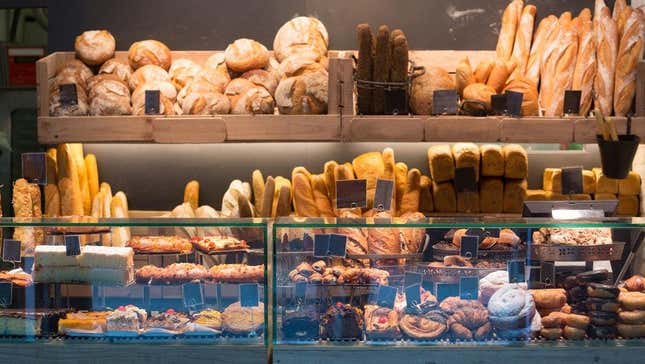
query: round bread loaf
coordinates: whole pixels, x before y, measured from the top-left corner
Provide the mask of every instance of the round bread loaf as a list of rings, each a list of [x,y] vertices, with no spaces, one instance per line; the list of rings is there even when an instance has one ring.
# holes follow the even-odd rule
[[[145,65],[136,70],[131,76],[129,82],[130,89],[133,90],[139,86],[148,82],[157,81],[164,81],[169,82],[171,81],[170,76],[164,69],[156,65]]]
[[[93,84],[90,90],[90,115],[127,115],[132,113],[132,109],[130,103],[130,92],[127,85],[117,78],[115,79],[105,77]]]
[[[85,64],[80,61],[75,59],[68,62],[57,72],[53,86],[57,88],[63,84],[76,84],[84,89],[88,88],[87,87],[86,83],[89,78],[93,76],[93,72]]]
[[[115,39],[109,31],[105,30],[93,30],[89,31],[86,31],[75,38],[75,46],[76,56],[87,65],[95,66],[103,63],[114,56],[115,48],[116,48]]]
[[[132,75],[133,71],[129,64],[126,61],[114,58],[113,58],[106,61],[100,68],[98,74],[112,74],[116,76],[123,81],[126,85],[130,85],[130,79]]]
[[[474,101],[482,103],[487,111],[491,111],[491,96],[496,94],[496,91],[492,87],[482,83],[474,83],[467,86],[464,90],[464,101]],[[467,107],[466,110],[470,111],[471,107]]]
[[[311,51],[305,51],[301,53],[292,54],[281,62],[279,67],[281,73],[288,77],[297,74],[300,70],[309,66],[313,64],[317,64],[321,61],[321,57],[319,53]],[[320,67],[324,68],[321,64]],[[308,68],[316,67],[312,66]]]
[[[176,96],[176,89],[170,82],[164,81],[150,81],[137,87],[132,94],[132,107],[134,115],[145,115],[145,90],[160,90],[159,105],[159,114],[164,115],[175,115],[176,113],[174,103]]]
[[[194,62],[188,59],[176,59],[172,64],[168,72],[172,82],[175,86],[178,91],[180,90],[190,82],[194,79],[202,76],[204,72],[201,66]]]
[[[182,106],[182,114],[201,115],[207,115],[228,114],[230,110],[230,100],[224,95],[220,93],[211,93],[190,93],[184,100]]]
[[[533,296],[526,290],[515,284],[507,284],[498,290],[490,299],[488,305],[488,309],[490,313],[490,320],[495,328],[510,329],[529,327],[536,312]]]
[[[619,296],[619,301],[623,310],[645,310],[645,293],[639,292],[622,292]]]
[[[63,105],[60,101],[60,92],[58,88],[54,88],[50,90],[49,103],[49,112],[50,116],[80,116],[87,115],[89,110],[87,96],[84,88],[76,86],[77,102],[75,105]]]
[[[254,69],[263,68],[267,66],[269,61],[269,53],[266,47],[260,43],[254,40],[245,38],[241,38],[236,40],[225,49],[225,56],[226,64],[229,69],[235,72],[245,72]]]
[[[231,78],[227,67],[224,53],[216,53],[208,58],[204,65],[204,78],[216,86],[217,90],[222,93],[225,91],[226,87],[231,80]]]
[[[231,105],[231,114],[272,114],[274,111],[274,101],[268,91],[263,87],[257,86],[248,80],[242,78],[238,78],[231,81],[226,88],[225,95],[229,98]]]
[[[89,78],[86,83],[87,88],[88,92],[90,98],[92,98],[91,93],[92,88],[96,86],[99,83],[104,80],[111,80],[115,81],[122,82],[120,78],[119,79],[116,75],[110,74],[99,74]]]
[[[128,57],[131,67],[135,70],[145,65],[157,65],[167,71],[171,64],[171,53],[169,48],[164,44],[156,40],[144,40],[142,41],[134,42],[130,47],[128,53]]]
[[[328,90],[328,74],[325,72],[316,72],[314,73],[306,73],[302,75],[283,79],[278,86],[275,93],[275,98],[280,114],[322,114],[327,112]]]
[[[278,85],[278,81],[274,75],[268,71],[261,69],[254,69],[256,70],[251,70],[244,73],[240,77],[248,80],[255,84],[255,85],[264,87],[274,97],[276,89]]]
[[[274,56],[270,56],[269,63],[265,69],[273,74],[274,76],[277,80],[281,80],[287,76],[284,73],[281,69],[281,65]]]
[[[203,78],[198,78],[193,80],[180,90],[177,96],[177,100],[180,106],[184,105],[183,104],[183,100],[190,94],[195,93],[220,93],[217,87]]]
[[[412,80],[412,86],[410,94],[410,106],[413,113],[420,115],[430,115],[432,112],[433,95],[435,90],[455,89],[455,85],[453,77],[445,70],[443,68],[431,66],[426,66],[425,71],[422,75],[417,77]]]
[[[273,44],[274,53],[278,61],[281,62],[291,54],[298,53],[304,48],[312,49],[318,52],[322,55],[326,55],[329,41],[328,33],[324,25],[317,19],[313,17],[307,17],[301,16],[290,20],[281,27],[276,34]]]

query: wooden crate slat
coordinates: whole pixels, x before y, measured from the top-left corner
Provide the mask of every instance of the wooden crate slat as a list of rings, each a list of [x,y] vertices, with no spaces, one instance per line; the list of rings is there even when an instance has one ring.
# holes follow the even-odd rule
[[[227,141],[247,141],[251,142],[274,141],[340,141],[340,121],[338,115],[227,115],[223,117],[226,124],[227,137]]]
[[[575,119],[548,118],[532,117],[524,118],[504,118],[501,123],[501,134],[500,141],[512,143],[559,143],[563,144],[572,143],[574,138],[574,125]]]
[[[428,117],[425,121],[425,141],[432,142],[458,142],[462,141],[485,142],[497,142],[500,138],[500,132],[501,118],[497,117],[488,117],[450,116],[441,116],[439,117]]]
[[[157,143],[223,143],[226,139],[226,125],[224,121],[221,117],[165,117],[154,119],[152,123],[153,127],[153,141]]]
[[[596,143],[597,125],[595,118],[580,118],[575,121],[574,126],[574,139],[575,143],[586,144],[592,144]],[[631,133],[640,136],[642,141],[645,137],[645,117],[634,117],[632,120]],[[619,135],[627,133],[627,118],[623,117],[612,117],[611,119],[615,122],[616,128]]]
[[[424,123],[423,118],[419,117],[401,116],[363,116],[357,117],[343,118],[343,140],[355,142],[366,142],[370,141],[375,142],[381,141],[404,142],[420,142],[424,140]]]
[[[55,144],[63,142],[149,142],[153,141],[153,135],[152,122],[151,118],[140,116],[96,116],[92,117],[38,117],[38,139],[41,144]]]

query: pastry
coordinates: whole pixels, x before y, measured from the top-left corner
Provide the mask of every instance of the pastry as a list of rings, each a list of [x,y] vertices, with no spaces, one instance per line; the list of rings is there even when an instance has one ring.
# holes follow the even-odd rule
[[[128,57],[131,67],[135,70],[143,66],[150,64],[159,66],[167,71],[171,65],[171,54],[169,48],[164,44],[155,40],[145,40],[141,41],[135,42],[130,46],[128,53]]]
[[[163,312],[155,313],[148,317],[144,324],[144,330],[159,329],[166,330],[178,333],[183,332],[186,328],[186,326],[190,321],[187,315],[177,312],[172,309],[169,309]]]
[[[24,272],[22,268],[17,268],[12,270],[6,271],[0,271],[0,282],[6,282],[11,283],[17,286],[24,287],[28,287],[32,285],[33,281],[31,274]]]
[[[232,43],[226,48],[225,53],[226,64],[228,68],[233,71],[242,73],[254,69],[260,69],[266,67],[269,61],[269,53],[265,46],[254,40],[243,38],[241,38]]]
[[[559,308],[566,304],[566,293],[564,289],[535,289],[529,291],[533,297],[535,304],[538,309]]]
[[[319,338],[320,323],[318,319],[319,314],[311,305],[294,309],[287,309],[284,314],[282,328],[282,334],[285,340],[314,340]]]
[[[645,324],[616,324],[616,328],[619,334],[624,338],[634,338],[645,337]]]
[[[446,313],[446,314],[451,315],[457,312],[466,309],[476,310],[486,309],[479,301],[473,300],[463,300],[458,297],[454,296],[445,298],[439,305],[440,309]]]
[[[613,313],[618,312],[620,306],[619,302],[615,299],[591,298],[590,298],[585,301],[588,309],[591,311],[600,311]]]
[[[560,328],[566,324],[566,317],[569,316],[565,313],[556,311],[542,317],[542,323],[545,328]]]
[[[448,331],[447,318],[443,312],[436,310],[431,310],[421,314],[405,314],[401,319],[399,323],[402,332],[407,336],[414,339],[425,340],[433,340],[438,339]]]
[[[364,321],[362,311],[358,308],[354,307],[349,304],[344,304],[338,301],[336,304],[329,306],[321,319],[322,333],[321,337],[325,339],[335,340],[344,339],[362,339],[363,333],[362,329]]]
[[[631,311],[622,311],[618,312],[619,320],[621,323],[630,324],[645,324],[645,310],[635,310]]]
[[[197,313],[192,316],[191,322],[195,324],[203,326],[216,330],[221,330],[222,324],[222,315],[219,311],[210,309],[206,309]]]
[[[645,291],[645,278],[639,274],[635,274],[624,282],[624,287],[629,291]]]
[[[86,64],[91,66],[100,65],[109,59],[113,57],[116,45],[115,40],[111,33],[105,30],[92,30],[90,31],[86,31],[75,38],[75,49],[77,57]]]
[[[590,311],[589,315],[591,324],[597,326],[612,326],[616,324],[618,316],[616,313],[612,312],[594,311]]]
[[[512,329],[528,327],[536,311],[533,297],[529,292],[517,285],[511,284],[507,284],[498,290],[490,299],[488,303],[488,308],[490,315],[490,321],[496,329]]]
[[[142,329],[147,317],[147,312],[133,305],[119,306],[115,311],[111,312],[106,318],[107,322],[106,327],[107,331],[121,331],[138,332]]]
[[[397,339],[401,335],[399,327],[399,317],[397,311],[387,308],[374,305],[365,305],[365,332],[368,339]]]
[[[588,296],[592,297],[601,298],[614,298],[618,297],[619,293],[619,289],[616,287],[608,285],[597,283],[589,283],[587,287],[587,292]]]
[[[621,292],[618,298],[620,303],[623,310],[645,310],[645,293],[639,292]]]
[[[188,239],[175,236],[136,236],[138,237],[133,237],[127,242],[127,246],[132,248],[139,253],[162,253],[160,252],[169,253],[174,252],[184,254],[188,253],[192,251],[192,244]]]
[[[565,318],[565,323],[567,327],[578,328],[576,329],[584,330],[587,328],[590,322],[590,318],[587,316],[576,314],[568,314]]]
[[[264,304],[260,301],[256,307],[242,307],[240,302],[236,302],[226,307],[222,314],[222,330],[234,335],[245,335],[253,333],[259,334],[263,332],[264,324]]]
[[[453,313],[448,319],[447,324],[454,339],[463,340],[484,340],[489,336],[492,330],[491,322],[488,319],[488,311],[483,308],[476,309],[470,308],[464,308]]]
[[[137,282],[143,283],[166,284],[172,284],[188,282],[194,280],[207,280],[211,278],[211,275],[205,267],[191,263],[174,263],[170,265],[162,268],[160,268],[150,265],[148,265],[136,270],[135,275]]]
[[[492,295],[505,285],[509,283],[508,280],[508,271],[500,271],[490,273],[484,277],[479,281],[479,300],[482,304],[487,305]],[[526,288],[526,283],[520,283],[519,285]]]
[[[112,312],[106,311],[91,312],[82,311],[81,312],[67,313],[64,318],[60,318],[58,321],[58,333],[64,335],[75,332],[88,333],[104,333],[107,328],[107,316]]]
[[[573,340],[581,340],[585,338],[586,336],[586,329],[581,329],[569,326],[565,326],[563,330],[563,336],[568,339]]]
[[[233,237],[229,236],[205,236],[203,237],[195,237],[191,239],[192,244],[197,248],[202,251],[206,252],[215,251],[238,250],[248,249],[249,247],[246,241],[237,239]]]

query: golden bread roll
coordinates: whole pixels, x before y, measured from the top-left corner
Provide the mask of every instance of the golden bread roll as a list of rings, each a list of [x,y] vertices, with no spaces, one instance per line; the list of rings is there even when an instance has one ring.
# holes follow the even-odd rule
[[[456,83],[456,87],[459,94],[463,99],[463,92],[465,88],[471,84],[476,82],[474,74],[468,57],[466,57],[460,61],[456,69],[456,77],[455,75]]]
[[[518,92],[523,94],[521,109],[522,116],[539,116],[538,93],[537,86],[531,81],[524,77],[518,76],[518,77],[506,84],[502,92],[511,91]]]
[[[86,64],[92,66],[100,65],[114,56],[116,46],[116,42],[111,33],[106,30],[93,30],[89,31],[86,31],[75,38],[75,48],[76,56]]]
[[[128,59],[132,68],[136,70],[141,67],[150,64],[159,66],[167,71],[171,67],[172,58],[170,50],[166,45],[161,42],[154,40],[144,40],[142,41],[134,42],[130,47],[128,53]]]
[[[225,56],[227,67],[232,71],[242,73],[254,69],[260,69],[266,67],[269,61],[269,53],[266,47],[260,43],[254,40],[245,38],[235,40],[232,44],[229,44],[225,51]]]
[[[481,61],[477,66],[474,71],[473,75],[475,83],[486,84],[493,68],[496,63],[492,60],[485,61]]]
[[[481,83],[473,83],[465,88],[463,98],[468,101],[477,101],[482,103],[486,109],[488,111],[492,110],[491,101],[491,96],[497,94],[496,90],[492,87],[488,85]]]

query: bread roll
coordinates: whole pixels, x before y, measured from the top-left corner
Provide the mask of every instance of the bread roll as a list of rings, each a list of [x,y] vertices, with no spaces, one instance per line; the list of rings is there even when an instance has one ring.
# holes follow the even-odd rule
[[[130,79],[134,71],[130,66],[128,62],[124,60],[115,58],[111,58],[104,63],[100,68],[98,74],[111,74],[117,77],[127,85],[131,84],[130,83]]]
[[[504,174],[504,157],[501,146],[493,144],[485,144],[480,147],[481,159],[481,175],[488,177],[502,177]]]
[[[483,61],[479,63],[475,70],[473,75],[475,83],[486,84],[493,68],[495,63],[492,59],[488,61]]]
[[[632,11],[627,18],[620,40],[616,64],[614,94],[614,111],[617,116],[625,116],[631,109],[636,91],[636,83],[638,64],[642,59],[645,37],[645,18],[640,11]]]
[[[320,70],[326,70],[327,67],[323,65],[324,60],[318,52],[314,50],[310,50],[302,52],[294,53],[280,63],[277,72],[270,72],[274,75],[283,75],[279,78],[288,77],[299,75],[308,72],[314,72]]]
[[[505,160],[505,171],[504,175],[506,178],[519,179],[525,179],[528,175],[528,157],[526,152],[522,146],[517,144],[508,144],[503,147],[503,151]]]
[[[238,78],[231,81],[228,85],[225,91],[225,95],[228,96],[231,104],[231,114],[272,114],[274,111],[274,100],[266,89],[255,85],[246,79]]]
[[[441,90],[455,90],[455,84],[452,76],[445,70],[439,67],[429,66],[425,66],[425,72],[420,76],[413,79],[409,102],[412,112],[419,115],[428,115],[432,114],[432,106],[434,91]]]
[[[164,81],[149,81],[137,87],[132,94],[132,107],[134,115],[145,115],[145,94],[147,90],[160,90],[159,103],[159,114],[164,115],[172,115],[176,114],[173,105],[177,95],[175,87],[170,82]]]
[[[432,195],[432,180],[428,176],[422,175],[420,181],[419,211],[423,213],[432,213],[434,210],[434,205]]]
[[[407,188],[408,166],[402,162],[398,162],[395,166],[395,211],[399,210],[402,203],[403,196]]]
[[[484,213],[503,213],[504,183],[502,178],[483,178],[480,182],[479,199],[480,207],[480,211]]]
[[[191,82],[195,79],[202,76],[204,72],[201,66],[191,60],[181,58],[183,59],[177,59],[173,61],[168,73],[170,77],[171,81],[178,91]]]
[[[641,190],[641,176],[636,172],[630,171],[626,178],[618,181],[618,193],[621,195],[639,195]]]
[[[83,88],[77,85],[76,89],[77,99],[77,103],[74,105],[62,105],[60,98],[60,92],[58,88],[56,88],[50,91],[49,100],[49,116],[80,116],[87,115],[89,111],[88,101],[86,93]]]
[[[246,72],[239,77],[249,80],[256,85],[264,87],[272,96],[274,95],[279,81],[274,74],[265,70],[261,69],[255,69]]]
[[[316,217],[320,216],[314,195],[314,192],[308,176],[302,173],[298,173],[293,176],[293,204],[296,215],[304,217]]]
[[[481,102],[485,107],[489,112],[492,108],[491,103],[491,96],[497,94],[496,90],[492,87],[488,85],[481,83],[475,83],[468,86],[464,89],[464,94],[463,96],[464,100],[475,101]]]
[[[619,41],[616,23],[611,17],[607,7],[602,9],[597,21],[594,21],[594,30],[596,42],[597,66],[596,74],[594,80],[594,90],[595,94],[594,103],[594,107],[600,110],[601,113],[606,116],[611,115],[613,108],[613,95],[615,90],[614,84]]]
[[[429,148],[427,153],[430,173],[433,180],[438,183],[453,180],[455,173],[454,171],[455,167],[455,163],[452,151],[449,145],[434,145]]]
[[[438,183],[435,181],[433,181],[432,188],[433,199],[435,211],[440,212],[449,213],[453,213],[457,211],[457,199],[454,184],[450,182]]]
[[[513,0],[506,8],[503,14],[500,32],[496,49],[497,57],[504,61],[510,60],[513,50],[513,46],[521,15],[524,4],[522,0]]]
[[[487,82],[487,85],[493,88],[497,93],[501,93],[509,77],[513,71],[516,67],[516,63],[513,61],[502,61],[498,59],[495,63]]]
[[[529,291],[533,297],[537,309],[559,308],[563,306],[567,303],[567,298],[565,289],[556,288],[551,289],[533,289]]]
[[[593,22],[584,15],[580,15],[576,24],[579,42],[578,52],[572,85],[572,90],[581,90],[580,115],[584,116],[588,115],[591,108],[593,92],[593,84],[596,71],[596,58],[593,28]]]
[[[372,77],[374,64],[374,42],[372,33],[369,24],[359,24],[357,27],[358,42],[359,48],[356,75],[357,80],[372,81]],[[372,114],[372,90],[366,87],[357,87],[357,114]]]
[[[456,87],[459,94],[463,99],[463,92],[466,87],[475,82],[475,77],[468,57],[466,57],[460,61],[457,67],[455,79],[456,79]]]
[[[357,156],[352,162],[353,169],[357,179],[366,179],[367,209],[373,208],[374,196],[375,196],[377,179],[381,177],[384,173],[385,168],[383,158],[381,152],[369,152]]]
[[[419,212],[419,203],[421,187],[421,172],[415,168],[408,171],[407,182],[405,193],[404,191],[399,208],[399,215],[406,214],[404,213]]]
[[[93,86],[90,90],[90,115],[128,115],[132,113],[132,108],[130,104],[130,91],[127,85],[120,80],[104,79]]]
[[[504,188],[503,209],[504,213],[521,213],[523,208],[523,204],[525,200],[527,191],[527,180],[506,180]]]
[[[616,209],[616,214],[619,216],[628,216],[633,217],[639,215],[640,207],[640,203],[638,195],[618,195],[618,205]]]
[[[167,71],[170,67],[171,63],[171,55],[170,50],[164,43],[154,40],[144,40],[142,41],[134,42],[130,47],[128,53],[128,57],[131,67],[135,70],[145,65],[151,64],[159,66]]]
[[[223,93],[227,85],[231,80],[231,78],[226,65],[225,57],[224,53],[216,53],[209,57],[204,64],[204,78],[214,85],[219,92]]]
[[[254,40],[245,38],[241,38],[228,45],[225,51],[225,56],[227,68],[235,72],[245,72],[254,69],[264,68],[268,65],[269,59],[269,53],[266,47],[260,43]]]
[[[181,109],[183,114],[192,115],[211,115],[228,114],[231,106],[229,98],[222,94],[214,92],[208,93],[196,93],[189,93],[183,100],[181,104]]]
[[[273,42],[273,47],[276,59],[281,62],[291,54],[296,53],[301,50],[303,45],[306,45],[322,54],[326,54],[329,40],[328,33],[324,25],[317,19],[313,17],[307,17],[301,16],[292,19],[281,26],[276,35]]]
[[[527,78],[519,76],[505,85],[503,92],[510,91],[518,92],[523,94],[521,109],[522,116],[539,116],[538,93],[537,86]]]
[[[480,162],[480,151],[478,146],[473,143],[457,143],[452,146],[452,153],[455,163],[455,168],[473,167],[475,172],[475,178],[478,182],[479,178]]]
[[[553,15],[549,15],[541,20],[535,33],[531,49],[526,68],[525,77],[532,82],[537,85],[540,79],[540,74],[541,62],[544,49],[547,44],[547,40],[551,37],[552,33],[557,30],[558,22],[558,18]]]
[[[135,90],[139,86],[149,82],[157,81],[161,81],[170,82],[171,80],[170,75],[162,68],[156,65],[145,65],[134,71],[129,80],[129,85],[131,90]]]
[[[525,75],[531,48],[532,37],[533,35],[535,15],[537,8],[533,5],[528,5],[523,8],[514,42],[512,55],[511,58],[517,65],[512,74],[511,79],[515,79]]]
[[[76,56],[86,64],[92,66],[100,65],[114,56],[115,49],[116,47],[115,40],[111,33],[106,30],[93,30],[89,31],[85,31],[75,39],[75,46]]]
[[[95,195],[99,192],[99,181],[98,168],[95,154],[87,154],[84,159],[85,166],[90,194],[90,198],[93,199]]]
[[[283,79],[279,84],[275,92],[275,99],[278,109],[281,114],[322,114],[327,112],[328,90],[328,75],[326,71],[307,73],[299,76]]]

